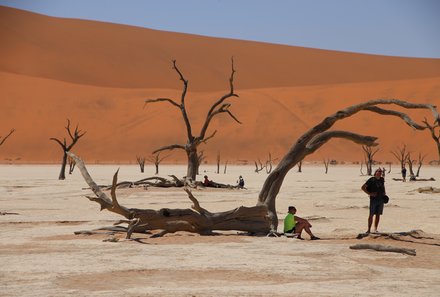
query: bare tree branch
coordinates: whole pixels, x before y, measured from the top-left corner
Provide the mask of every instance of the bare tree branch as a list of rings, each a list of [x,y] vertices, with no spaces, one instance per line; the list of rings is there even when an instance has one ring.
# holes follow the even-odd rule
[[[146,99],[144,102],[144,109],[147,104],[159,102],[168,102],[180,109],[180,105],[171,99],[169,98],[157,98],[155,99]]]
[[[0,138],[0,147],[6,140],[7,139],[11,136],[9,135],[12,135],[15,131],[15,129],[11,129],[8,135],[7,135],[2,139],[1,135]]]
[[[124,207],[119,205],[117,201],[116,196],[114,193],[116,185],[117,179],[117,173],[114,175],[112,187],[112,200],[103,192],[102,192],[100,188],[93,180],[89,174],[82,160],[74,154],[70,152],[66,152],[70,157],[74,159],[84,179],[94,193],[97,197],[95,198],[87,197],[91,200],[97,202],[101,205],[101,210],[106,209],[110,211],[121,215],[128,219],[132,219],[132,212],[128,209]]]
[[[402,119],[411,127],[418,130],[423,130],[427,128],[423,126],[418,124],[412,120],[409,116],[401,112],[396,111],[392,110],[387,110],[374,106],[370,107],[364,109],[367,110],[380,114],[385,115],[390,115],[399,117]]]
[[[155,154],[162,151],[166,150],[181,149],[185,150],[185,147],[181,145],[175,144],[173,145],[165,146],[158,149],[154,151],[153,150],[153,154]]]
[[[328,131],[320,134],[311,139],[306,146],[306,148],[310,153],[315,151],[324,144],[333,138],[341,138],[345,139],[350,140],[358,144],[370,146],[375,146],[379,144],[375,143],[378,137],[370,136],[365,136],[350,132],[346,131]]]

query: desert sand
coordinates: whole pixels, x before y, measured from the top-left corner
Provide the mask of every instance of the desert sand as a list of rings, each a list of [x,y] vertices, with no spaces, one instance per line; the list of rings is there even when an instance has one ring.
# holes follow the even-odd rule
[[[228,100],[232,105],[230,109],[243,124],[238,124],[225,114],[213,119],[208,135],[218,129],[217,135],[201,148],[210,164],[214,163],[219,152],[224,160],[234,164],[252,163],[258,159],[265,161],[270,152],[274,158],[280,158],[297,138],[324,118],[342,108],[369,100],[381,98],[391,98],[438,105],[440,96],[440,59],[423,59],[360,54],[191,35],[85,20],[55,18],[0,6],[0,136],[15,128],[16,132],[0,150],[0,163],[57,163],[61,157],[59,146],[48,138],[67,138],[65,127],[67,119],[87,133],[74,149],[89,162],[102,163],[133,163],[138,155],[150,156],[153,150],[166,145],[186,143],[185,130],[178,110],[169,104],[161,103],[144,107],[144,99],[168,97],[179,101],[182,89],[177,73],[172,68],[172,59],[176,59],[179,67],[189,82],[186,103],[195,134],[199,133],[202,124],[211,105],[228,91],[232,56],[235,68],[234,87],[239,97]],[[376,156],[381,162],[396,161],[390,152],[404,143],[414,155],[427,154],[425,161],[437,160],[438,156],[435,144],[427,131],[416,132],[397,119],[363,112],[334,127],[379,137],[380,150]],[[343,140],[334,140],[307,160],[333,159],[350,163],[363,160],[362,148]],[[173,164],[185,162],[186,157],[183,151],[174,151],[166,161]],[[432,119],[430,113],[411,113],[419,123],[424,117]]]
[[[0,296],[240,296],[439,296],[440,260],[439,194],[418,193],[415,189],[426,186],[438,187],[440,172],[438,167],[422,166],[421,178],[435,177],[436,181],[400,182],[392,179],[401,177],[397,167],[393,167],[386,177],[386,188],[391,200],[386,206],[379,228],[379,232],[396,232],[418,230],[424,238],[403,237],[404,241],[370,237],[360,240],[355,237],[365,231],[368,208],[368,197],[359,189],[368,176],[362,176],[357,166],[331,166],[327,175],[323,166],[305,164],[299,174],[295,168],[290,171],[277,198],[277,211],[280,219],[279,232],[288,204],[298,207],[298,215],[310,219],[314,233],[323,239],[318,241],[300,240],[283,237],[250,237],[233,231],[221,233],[217,236],[204,236],[183,232],[167,235],[161,238],[152,238],[147,234],[133,234],[135,240],[125,240],[123,234],[74,235],[75,231],[90,230],[110,225],[123,217],[104,211],[100,213],[98,205],[83,196],[91,194],[77,169],[63,181],[58,181],[59,165],[0,165],[0,211],[9,215],[0,215],[1,232],[0,237]],[[229,210],[242,205],[253,206],[267,173],[255,173],[253,166],[228,166],[226,174],[215,174],[216,167],[205,165],[200,170],[215,181],[234,184],[239,174],[244,176],[247,190],[197,189],[193,191],[203,207],[211,211]],[[156,209],[164,207],[177,208],[189,208],[192,204],[182,189],[151,189],[145,190],[121,189],[116,192],[123,206]],[[88,165],[89,172],[98,184],[109,184],[113,173],[120,167],[119,179],[132,181],[154,175],[154,167],[148,164],[143,175],[135,165]],[[348,247],[358,243],[366,243],[415,249],[417,256],[397,253],[368,250],[353,250]],[[160,176],[185,174],[185,166],[160,166]]]

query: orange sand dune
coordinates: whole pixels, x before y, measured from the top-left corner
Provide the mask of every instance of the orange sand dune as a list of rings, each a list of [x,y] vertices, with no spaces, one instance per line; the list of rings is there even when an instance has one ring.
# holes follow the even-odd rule
[[[74,150],[89,162],[135,162],[136,155],[149,156],[154,149],[166,145],[185,142],[185,132],[178,109],[166,103],[155,104],[143,109],[143,100],[147,98],[166,97],[179,98],[182,86],[176,73],[171,68],[171,59],[176,58],[180,68],[190,83],[186,103],[196,134],[211,104],[228,90],[228,80],[230,73],[230,57],[234,55],[236,71],[235,88],[240,97],[230,99],[233,113],[243,124],[238,124],[226,115],[221,115],[213,121],[210,131],[218,130],[217,136],[201,147],[210,163],[214,163],[219,152],[223,161],[235,162],[246,160],[251,163],[258,158],[265,162],[269,153],[275,158],[280,158],[301,134],[328,115],[349,105],[377,98],[398,98],[414,102],[438,104],[440,96],[440,59],[424,59],[402,58],[356,54],[164,32],[127,26],[88,21],[54,18],[0,6],[0,135],[5,135],[12,127],[17,130],[0,149],[0,161],[31,162],[58,162],[61,155],[59,146],[48,138],[67,136],[64,128],[67,118],[87,131]],[[364,134],[379,136],[380,150],[375,158],[381,161],[393,161],[391,150],[404,143],[417,155],[421,151],[430,160],[437,158],[435,145],[427,132],[415,132],[398,120],[369,113],[363,113],[334,127]],[[348,161],[360,161],[363,157],[361,147],[342,140],[334,140],[309,158],[311,160],[333,159]],[[181,162],[186,156],[180,151],[170,152],[169,162]],[[429,117],[429,113],[415,113],[417,121]]]

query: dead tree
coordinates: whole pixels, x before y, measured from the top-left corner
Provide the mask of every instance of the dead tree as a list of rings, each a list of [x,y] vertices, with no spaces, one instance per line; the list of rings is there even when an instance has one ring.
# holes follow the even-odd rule
[[[325,160],[324,158],[323,163],[325,167],[325,174],[329,173],[328,172],[328,168],[330,163],[330,159]]]
[[[411,158],[411,152],[408,152],[408,156],[406,162],[408,165],[410,176],[415,176],[413,168],[413,166],[416,161]]]
[[[100,189],[89,175],[83,162],[77,157],[72,154],[85,180],[93,191],[96,197],[87,197],[91,200],[100,204],[101,208],[117,213],[125,217],[128,224],[127,237],[133,232],[145,232],[149,230],[163,230],[157,236],[180,231],[185,231],[202,234],[210,234],[215,230],[236,230],[254,233],[261,233],[276,232],[278,225],[278,219],[276,211],[276,199],[287,173],[299,162],[309,155],[313,153],[333,138],[342,138],[365,146],[376,146],[377,137],[362,135],[347,131],[331,130],[335,123],[355,115],[362,111],[368,111],[378,114],[398,117],[411,127],[415,129],[422,130],[427,128],[413,121],[408,115],[402,112],[383,108],[378,105],[386,105],[402,107],[408,109],[427,109],[431,111],[436,119],[440,117],[434,106],[427,104],[417,104],[394,99],[378,99],[348,107],[330,115],[299,137],[277,166],[267,177],[258,196],[256,207],[239,207],[235,209],[218,213],[212,213],[202,207],[190,191],[186,189],[189,198],[193,204],[192,209],[177,209],[163,208],[159,210],[127,208],[118,203],[114,185],[111,191],[111,199]],[[117,172],[113,179],[113,185],[117,184]]]
[[[11,129],[9,133],[9,134],[4,137],[0,136],[0,146],[4,144],[3,143],[15,132],[15,129]]]
[[[227,170],[228,160],[226,160],[224,167],[224,174],[226,174]]]
[[[68,158],[69,170],[69,171],[70,176],[73,172],[76,164],[74,159],[69,156]]]
[[[62,141],[56,138],[50,138],[50,140],[52,140],[56,142],[60,145],[63,150],[63,155],[60,174],[59,175],[59,180],[64,180],[65,178],[65,170],[67,162],[67,154],[73,147],[78,141],[80,138],[86,134],[86,132],[81,133],[81,130],[78,130],[78,124],[76,127],[74,132],[72,133],[70,125],[70,121],[71,120],[67,119],[67,126],[64,128],[66,129],[71,140],[71,144],[67,144],[67,141],[65,137]]]
[[[149,159],[147,159],[155,165],[155,173],[156,175],[159,174],[159,166],[162,161],[166,158],[170,156],[168,155],[161,158],[160,156],[160,152],[158,153],[157,153],[153,156],[149,157]]]
[[[173,60],[173,68],[177,73],[183,83],[183,90],[181,96],[180,103],[176,102],[176,100],[168,98],[163,98],[149,99],[145,100],[145,105],[158,102],[167,102],[180,110],[186,127],[187,140],[187,144],[175,144],[162,147],[152,152],[155,153],[166,150],[181,149],[186,152],[188,162],[187,169],[187,177],[195,181],[198,167],[199,167],[197,150],[200,144],[205,143],[216,134],[216,130],[208,137],[206,133],[213,118],[219,114],[226,113],[232,117],[237,123],[241,123],[229,110],[231,103],[224,102],[229,98],[238,96],[234,91],[233,81],[235,72],[233,60],[232,58],[232,69],[229,81],[230,91],[215,102],[208,111],[206,118],[198,136],[195,136],[186,109],[185,101],[188,85],[188,80],[186,80],[176,64],[176,60]]]
[[[432,125],[429,124],[427,119],[425,118],[423,122],[429,130],[431,134],[432,139],[434,140],[437,146],[438,154],[438,160],[440,163],[440,120],[438,119],[434,120],[434,124]]]
[[[199,166],[197,168],[197,175],[199,175],[199,170],[200,166],[206,158],[204,155],[204,152],[202,151],[201,150],[198,154],[198,162]]]
[[[370,146],[362,146],[362,148],[364,152],[364,156],[367,169],[367,175],[371,176],[372,174],[372,169],[374,162],[374,156],[379,150],[380,149],[375,149],[375,150]]]
[[[255,172],[258,173],[264,169],[265,168],[259,158],[258,160],[258,164],[257,161],[254,161],[255,167],[256,167]]]
[[[419,177],[420,170],[422,166],[424,158],[427,156],[425,155],[422,156],[421,152],[420,154],[419,152],[418,159],[418,166],[416,174],[416,177]]]
[[[301,174],[302,170],[302,162],[301,160],[298,164],[298,172],[300,172]]]
[[[406,145],[404,144],[400,149],[400,147],[395,150],[396,151],[391,151],[391,152],[400,163],[402,169],[403,168],[404,168],[407,161],[409,152],[406,151]]]
[[[137,160],[138,165],[139,163],[141,173],[144,173],[145,163],[145,157],[137,156],[136,158]]]
[[[272,171],[273,167],[273,161],[274,163],[277,159],[272,160],[271,153],[269,153],[269,157],[265,165],[267,175],[268,174]]]
[[[217,155],[217,169],[216,173],[219,174],[220,170],[220,163],[221,159],[220,154],[219,152]]]

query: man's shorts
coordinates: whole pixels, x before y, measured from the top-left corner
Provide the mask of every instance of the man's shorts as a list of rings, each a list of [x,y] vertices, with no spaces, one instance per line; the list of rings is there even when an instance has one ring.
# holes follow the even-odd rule
[[[376,198],[370,198],[370,215],[382,215],[384,206],[383,199],[382,199],[378,197]]]

